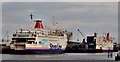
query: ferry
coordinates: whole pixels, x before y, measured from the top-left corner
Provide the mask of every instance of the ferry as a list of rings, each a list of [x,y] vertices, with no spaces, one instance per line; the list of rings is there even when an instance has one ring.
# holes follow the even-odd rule
[[[102,50],[104,52],[113,51],[114,45],[114,38],[109,36],[109,33],[106,34],[102,36],[98,37],[97,38],[97,33],[94,33],[94,38],[96,42],[96,50]]]
[[[35,24],[34,28],[27,30],[29,29],[25,29],[15,30],[17,31],[13,34],[12,38],[12,42],[10,44],[10,50],[15,52],[24,53],[31,53],[29,52],[33,53],[37,53],[48,54],[58,54],[63,53],[66,48],[67,44],[67,40],[68,42],[71,38],[72,40],[72,32],[67,32],[67,30],[63,30],[51,29],[45,29],[42,23],[42,20],[38,20],[34,21],[37,23]],[[31,15],[31,20],[33,20],[33,19],[32,15],[33,16],[31,13],[30,17]]]

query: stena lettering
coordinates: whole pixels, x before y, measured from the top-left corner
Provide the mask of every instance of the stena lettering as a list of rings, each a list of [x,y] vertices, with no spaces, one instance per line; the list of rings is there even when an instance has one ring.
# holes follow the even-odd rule
[[[54,44],[50,43],[50,49],[61,49],[62,47],[63,46],[58,44],[56,45],[52,45]]]

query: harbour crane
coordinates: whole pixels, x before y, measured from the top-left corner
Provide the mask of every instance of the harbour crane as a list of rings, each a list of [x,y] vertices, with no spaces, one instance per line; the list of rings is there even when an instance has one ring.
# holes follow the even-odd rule
[[[6,37],[7,37],[8,31],[7,32],[2,41],[3,42],[4,42]]]
[[[79,33],[83,36],[84,40],[83,38],[83,42],[85,42],[85,37],[82,32],[78,29]]]

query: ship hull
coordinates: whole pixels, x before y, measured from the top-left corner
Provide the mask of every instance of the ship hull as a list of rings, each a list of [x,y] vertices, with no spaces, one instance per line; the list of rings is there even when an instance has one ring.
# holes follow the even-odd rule
[[[112,52],[115,50],[110,50],[104,49],[100,50],[102,49],[96,49],[96,51],[107,52],[111,51]]]
[[[21,50],[17,50],[11,49],[12,53],[20,54],[24,53],[22,54],[33,54],[31,53],[36,54],[62,54],[64,51],[64,49],[31,49]]]

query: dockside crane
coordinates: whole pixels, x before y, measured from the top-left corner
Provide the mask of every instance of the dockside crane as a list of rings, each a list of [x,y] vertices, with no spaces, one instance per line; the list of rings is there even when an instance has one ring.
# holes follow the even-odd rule
[[[85,41],[85,37],[82,32],[78,29],[79,33],[83,36],[84,40],[83,38],[83,44]]]
[[[4,42],[6,37],[7,37],[8,31],[7,32],[2,41],[3,42]]]

